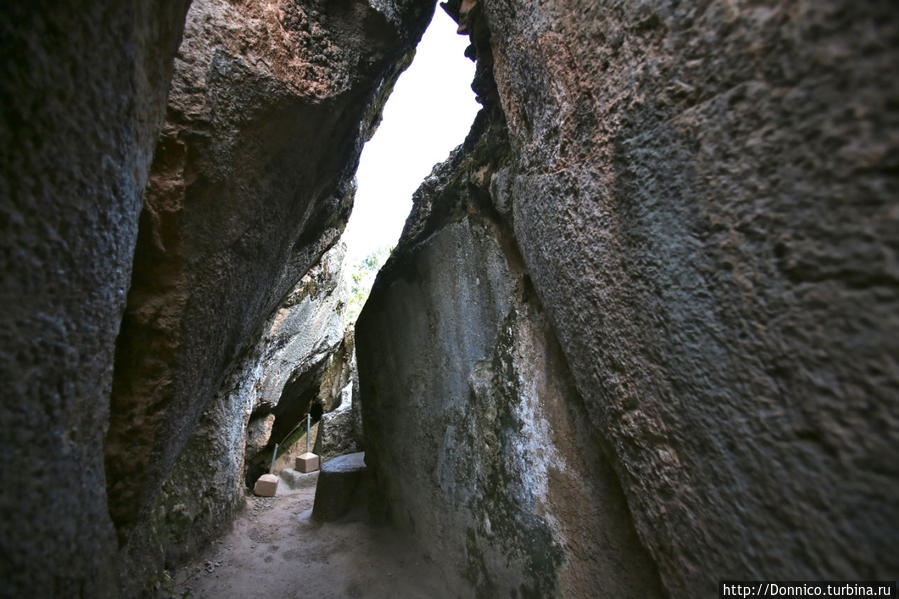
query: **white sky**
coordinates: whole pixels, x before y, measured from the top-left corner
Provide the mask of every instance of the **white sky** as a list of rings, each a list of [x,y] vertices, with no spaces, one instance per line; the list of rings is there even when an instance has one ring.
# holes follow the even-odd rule
[[[470,85],[474,75],[474,63],[463,56],[469,37],[455,34],[457,26],[438,5],[433,20],[423,36],[411,65],[400,77],[384,108],[382,121],[375,134],[363,149],[357,174],[358,187],[351,217],[343,237],[348,247],[348,259],[350,266],[380,247],[394,247],[411,208],[411,195],[436,164],[446,159],[453,148],[462,143],[479,108]]]

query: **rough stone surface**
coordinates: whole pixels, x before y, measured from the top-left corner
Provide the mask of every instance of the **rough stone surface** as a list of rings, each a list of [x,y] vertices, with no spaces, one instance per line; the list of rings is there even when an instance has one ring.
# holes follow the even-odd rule
[[[319,388],[319,402],[322,406],[323,412],[328,413],[340,408],[348,396],[347,386],[351,384],[357,373],[356,367],[354,329],[354,325],[351,323],[346,325],[343,331],[343,338],[337,351],[331,353],[329,357],[329,364]],[[342,306],[346,306],[348,301],[344,301]],[[341,299],[347,300],[345,294]],[[349,284],[348,278],[345,283]]]
[[[229,387],[230,392],[220,394],[205,410],[161,490],[154,501],[149,517],[133,529],[120,556],[120,584],[124,596],[135,596],[147,582],[157,577],[164,566],[172,567],[187,560],[216,536],[227,531],[232,516],[244,507],[244,449],[249,411],[248,403],[254,396],[244,389],[243,393]]]
[[[899,14],[889,1],[858,3],[845,0],[758,4],[723,2],[514,2],[499,0],[476,6],[465,19],[479,63],[476,90],[488,105],[500,105],[510,140],[506,158],[480,172],[451,165],[442,176],[454,193],[486,188],[480,206],[489,205],[520,251],[536,297],[517,309],[513,338],[535,338],[540,304],[550,325],[544,339],[558,338],[560,371],[569,368],[574,382],[561,404],[582,407],[580,421],[603,449],[612,468],[585,465],[585,477],[620,482],[637,534],[656,564],[666,594],[686,598],[712,594],[719,578],[890,578],[899,566],[893,547],[899,535],[899,474],[893,454],[899,438],[899,376],[893,356],[899,355],[899,205],[899,80],[888,75],[899,58]],[[477,483],[460,484],[440,472],[489,472],[490,455],[471,455],[492,436],[471,431],[498,392],[482,381],[516,382],[519,371],[471,377],[479,360],[503,355],[506,315],[498,306],[502,278],[483,253],[485,227],[450,204],[426,181],[391,266],[381,275],[357,325],[357,348],[368,451],[395,519],[423,531],[441,530],[451,562],[478,555],[479,530],[467,511],[479,498]],[[522,429],[499,421],[496,442],[512,444]],[[537,516],[554,535],[563,521],[551,507]],[[518,520],[496,537],[511,539],[529,529]],[[442,518],[433,506],[449,507],[460,519]],[[544,415],[549,431],[560,430],[563,420]],[[551,413],[549,396],[538,392],[540,410]],[[504,558],[513,564],[525,554],[506,550]],[[467,545],[458,535],[468,527],[475,531]],[[572,449],[564,463],[589,454]],[[523,394],[508,405],[528,405]]]
[[[323,414],[320,422],[321,432],[320,454],[324,460],[340,455],[357,452],[362,448],[359,441],[362,432],[356,429],[357,421],[356,415],[360,412],[353,402],[352,381],[340,393],[341,400],[338,407],[334,410]]]
[[[487,3],[484,8],[493,36],[493,66],[516,157],[496,185],[497,204],[510,206],[517,239],[537,291],[556,330],[593,425],[608,441],[641,537],[654,556],[667,589],[676,598],[706,594],[721,577],[872,578],[891,576],[899,566],[894,546],[899,536],[899,467],[893,456],[899,437],[899,267],[899,178],[899,80],[886,74],[899,58],[899,14],[891,2],[828,1],[759,4],[718,2],[684,3]]]
[[[612,596],[659,597],[660,587],[655,568],[638,541],[618,481],[586,422],[583,408],[557,344],[528,281],[510,233],[488,204],[489,173],[502,164],[506,151],[500,114],[491,122],[485,110],[465,146],[435,170],[415,195],[415,206],[400,243],[379,276],[356,327],[366,451],[392,521],[410,531],[444,567],[462,574],[472,586],[458,593],[480,597],[521,596],[593,596],[599,587]]]
[[[329,392],[326,399],[319,399],[320,388],[329,384],[324,381],[325,376],[341,369],[334,364],[342,364],[341,344],[344,340],[344,313],[349,293],[344,261],[347,248],[341,242],[327,253],[318,264],[305,275],[278,308],[267,324],[264,336],[259,340],[258,349],[261,377],[253,383],[259,388],[253,406],[254,410],[276,410],[286,398],[292,400],[308,392],[311,397],[330,405],[322,406],[323,410],[334,404]],[[311,371],[318,371],[315,376],[308,376]],[[289,431],[281,430],[282,435]]]
[[[146,580],[158,573],[159,564],[183,564],[211,539],[227,530],[231,517],[243,507],[245,491],[253,488],[257,479],[269,470],[275,442],[283,444],[271,473],[278,475],[282,468],[293,467],[294,457],[305,450],[304,428],[291,446],[283,446],[284,435],[291,431],[276,425],[279,415],[304,421],[305,412],[316,398],[327,365],[342,362],[343,332],[342,306],[348,297],[342,265],[346,248],[340,243],[324,255],[318,264],[305,275],[262,327],[255,346],[233,369],[218,395],[205,410],[152,507],[150,517],[132,532],[123,555],[128,579]],[[301,393],[283,393],[291,379],[312,371]],[[287,410],[290,402],[302,402],[295,409]],[[318,425],[314,423],[312,439],[316,439]]]
[[[126,0],[111,2],[5,2],[0,10],[0,293],[0,375],[4,392],[0,413],[0,596],[103,597],[115,595],[115,539],[107,508],[102,448],[107,422],[114,347],[129,282],[141,200],[154,145],[164,113],[165,96],[188,2],[182,0],[160,3]]]
[[[251,419],[247,427],[246,441],[245,446],[245,457],[252,458],[261,451],[268,445],[270,439],[275,418],[274,414],[269,413]]]
[[[320,420],[327,412],[341,407],[342,389],[351,383],[355,368],[352,327],[344,328],[344,315],[348,297],[348,282],[343,261],[345,249],[341,244],[328,253],[320,264],[307,275],[270,322],[268,337],[261,340],[255,357],[243,367],[243,371],[253,373],[254,413],[259,414],[271,411],[276,420],[266,447],[254,457],[247,451],[248,470],[247,475],[250,481],[269,468],[275,443],[280,444],[273,472],[278,473],[281,468],[293,467],[295,458],[306,450],[305,419],[308,412],[312,417],[310,448],[319,454],[321,449]]]
[[[221,387],[233,365],[274,308],[340,234],[352,201],[352,176],[362,144],[378,120],[383,99],[408,58],[433,8],[429,3],[410,0],[383,3],[245,2],[198,0],[192,3],[175,67],[166,123],[157,146],[142,215],[127,307],[117,344],[110,424],[104,448],[109,509],[121,538],[126,540],[130,529],[146,515],[197,421]]]
[[[319,474],[312,514],[312,518],[320,522],[328,522],[337,520],[348,513],[357,499],[357,492],[366,474],[365,455],[362,451],[336,457],[322,464]]]

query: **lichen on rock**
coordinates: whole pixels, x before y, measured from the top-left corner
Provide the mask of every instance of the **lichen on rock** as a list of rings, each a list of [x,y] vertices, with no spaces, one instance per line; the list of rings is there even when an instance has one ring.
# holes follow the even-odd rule
[[[496,179],[508,168],[511,154],[502,113],[489,104],[478,116],[466,142],[431,173],[418,190],[400,242],[381,271],[357,323],[357,352],[367,460],[374,470],[389,517],[416,537],[453,577],[457,577],[460,592],[484,596],[579,596],[596,588],[617,589],[622,595],[659,596],[660,588],[654,566],[637,539],[620,486],[588,427],[583,426],[582,404],[526,272],[510,228],[495,202]]]
[[[526,504],[514,486],[536,473],[509,457],[473,453],[480,443],[515,448],[518,427],[529,422],[532,438],[550,437],[567,465],[588,453],[565,446],[560,417],[541,430],[539,414],[549,412],[552,394],[527,391],[529,378],[570,371],[572,386],[559,404],[578,411],[583,434],[604,457],[586,467],[582,477],[617,499],[621,512],[597,529],[632,548],[654,590],[619,594],[695,597],[727,573],[814,578],[823,569],[846,578],[887,577],[895,568],[897,471],[888,456],[899,435],[899,421],[888,413],[896,398],[890,356],[896,354],[896,271],[890,259],[895,235],[895,111],[887,109],[897,82],[884,80],[884,66],[896,60],[897,15],[884,3],[823,2],[760,8],[722,3],[471,3],[452,0],[444,6],[472,36],[468,55],[479,60],[475,88],[485,107],[465,145],[422,184],[399,245],[377,281],[357,327],[361,391],[366,420],[366,444],[395,521],[411,529],[437,530],[448,567],[464,570],[484,596],[496,592],[504,569],[529,560],[511,540],[530,529],[521,518],[490,544],[479,540],[489,527],[465,523],[478,485],[457,472],[496,472],[490,485]],[[513,304],[519,313],[539,314],[559,352],[557,368],[498,368],[494,360]],[[554,536],[574,519],[570,508],[557,504],[540,514]],[[582,575],[564,565],[554,583],[519,588],[557,593]],[[499,302],[510,280],[528,280],[533,299]],[[507,268],[497,270],[480,243],[492,238]],[[596,563],[582,570],[626,587],[632,579],[605,573]],[[467,409],[460,383],[471,382],[475,408]],[[560,545],[566,565],[582,541]],[[480,504],[472,513],[510,510]],[[421,419],[427,434],[406,427]],[[514,426],[494,421],[497,410]],[[391,382],[381,372],[405,373]],[[542,490],[539,476],[525,486]]]
[[[336,242],[345,225],[353,200],[353,175],[362,145],[375,127],[386,95],[411,55],[433,9],[425,2],[402,0],[378,3],[357,2],[326,5],[317,2],[196,0],[191,6],[175,65],[165,124],[157,146],[144,199],[127,307],[117,342],[110,423],[104,449],[109,509],[122,544],[144,545],[156,498],[183,452],[198,452],[229,482],[244,453],[234,443],[243,436],[247,417],[240,408],[257,395],[226,400],[220,389],[241,386],[232,377],[255,343],[264,322],[283,302],[290,313],[274,325],[303,336],[298,324],[286,321],[307,317],[290,307],[327,292],[313,276],[309,286],[294,286]],[[193,433],[213,424],[238,432],[220,440],[236,454],[219,466]],[[274,367],[270,384],[260,383],[271,410],[276,411],[282,382]],[[309,360],[327,360],[325,346]],[[227,489],[230,483],[216,482],[212,486]],[[283,433],[275,421],[273,435]],[[320,325],[307,322],[310,331]]]
[[[472,41],[464,55],[478,60],[473,88],[484,107],[465,142],[421,184],[399,245],[376,282],[358,324],[357,378],[330,261],[353,201],[353,175],[361,149],[434,8],[427,0],[194,0],[177,50],[187,2],[7,2],[0,14],[0,220],[3,270],[0,373],[9,390],[0,409],[0,593],[22,596],[138,596],[164,567],[188,558],[241,510],[247,468],[267,469],[274,443],[304,442],[297,422],[313,412],[312,444],[324,454],[352,447],[333,443],[328,427],[360,435],[381,492],[375,507],[419,540],[444,570],[447,589],[475,597],[705,596],[724,578],[894,579],[899,490],[897,405],[899,128],[899,14],[890,0],[785,2],[546,0],[448,0],[443,6]]]

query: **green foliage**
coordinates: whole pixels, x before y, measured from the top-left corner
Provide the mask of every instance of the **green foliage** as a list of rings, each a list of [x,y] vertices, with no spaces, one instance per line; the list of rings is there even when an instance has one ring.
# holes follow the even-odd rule
[[[351,274],[351,290],[346,315],[347,322],[355,322],[359,315],[372,287],[378,272],[394,249],[383,247],[368,255],[354,265]]]

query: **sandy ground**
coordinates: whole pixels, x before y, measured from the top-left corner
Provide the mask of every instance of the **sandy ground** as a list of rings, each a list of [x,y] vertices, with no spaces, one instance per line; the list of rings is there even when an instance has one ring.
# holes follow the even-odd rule
[[[218,599],[258,597],[267,599],[312,598],[455,598],[439,569],[409,540],[387,526],[371,526],[366,521],[362,507],[338,522],[321,524],[309,520],[314,498],[314,487],[271,498],[249,497],[246,511],[236,520],[231,532],[208,548],[195,562],[178,570],[162,596],[197,599],[213,598]]]

